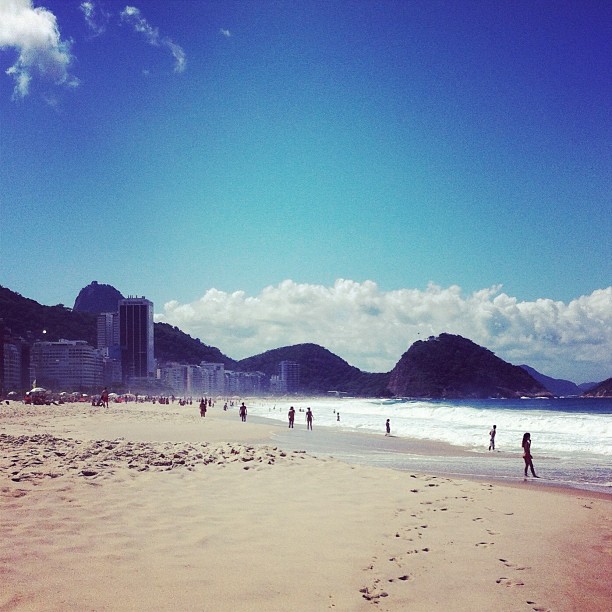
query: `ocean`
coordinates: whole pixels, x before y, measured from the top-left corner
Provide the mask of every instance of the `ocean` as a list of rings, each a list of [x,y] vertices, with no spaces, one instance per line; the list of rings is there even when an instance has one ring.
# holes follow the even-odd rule
[[[253,400],[248,404],[250,415],[287,422],[287,411],[292,404],[296,410],[296,429],[278,434],[280,444],[313,452],[330,454],[344,460],[407,470],[419,470],[448,475],[523,481],[523,467],[521,441],[524,432],[531,432],[533,462],[542,481],[557,485],[612,494],[612,399],[579,398],[499,400],[440,400],[331,398],[293,398]],[[470,453],[442,453],[438,456],[419,453],[396,449],[384,435],[386,418],[390,420],[392,437],[409,440],[446,443]],[[319,427],[328,434],[334,431],[341,433],[359,432],[369,435],[367,443],[361,444],[349,437],[315,436]],[[315,431],[305,432],[305,407],[310,407],[314,413]],[[493,424],[497,425],[496,452],[488,452],[489,434]]]

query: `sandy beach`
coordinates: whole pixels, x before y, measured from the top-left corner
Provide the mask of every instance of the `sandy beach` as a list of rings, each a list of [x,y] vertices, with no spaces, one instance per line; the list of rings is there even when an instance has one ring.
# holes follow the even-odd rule
[[[283,424],[257,418],[241,422],[236,412],[214,407],[201,419],[196,405],[112,404],[108,410],[81,404],[39,407],[12,402],[0,408],[0,574],[0,610],[186,610],[229,611],[504,610],[605,611],[612,607],[612,499],[608,496],[541,486],[535,480],[513,486],[345,463],[328,455],[315,455],[277,444]]]

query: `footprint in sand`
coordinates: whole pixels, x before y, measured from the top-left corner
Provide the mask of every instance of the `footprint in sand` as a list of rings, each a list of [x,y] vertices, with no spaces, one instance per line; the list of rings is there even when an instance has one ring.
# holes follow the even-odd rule
[[[528,600],[525,602],[529,605],[534,606],[536,607],[531,608],[536,612],[551,612],[551,609],[546,607],[538,606],[535,601]]]
[[[497,578],[496,583],[508,587],[520,586],[524,586],[524,583],[521,581],[513,581],[508,578],[504,577],[502,577],[498,579]]]
[[[529,569],[528,567],[524,566],[520,566],[513,563],[505,559],[501,558],[498,560],[503,563],[506,567],[515,569],[515,570],[519,571]]]

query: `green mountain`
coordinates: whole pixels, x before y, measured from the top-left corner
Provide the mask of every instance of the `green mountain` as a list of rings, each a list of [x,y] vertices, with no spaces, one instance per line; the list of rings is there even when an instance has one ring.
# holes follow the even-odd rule
[[[4,287],[0,286],[0,319],[4,320],[5,327],[11,330],[12,336],[23,337],[28,343],[41,340],[56,341],[61,339],[86,341],[95,347],[97,334],[96,314],[89,312],[76,312],[62,305],[44,306]],[[224,363],[227,368],[236,367],[236,362],[222,354],[220,350],[206,345],[177,328],[164,323],[154,323],[154,334],[155,357],[161,361],[195,364],[205,361]],[[90,304],[100,303],[95,296],[89,295],[88,299]]]
[[[0,286],[0,316],[4,321],[5,326],[10,329],[13,335],[22,337],[29,342],[41,340],[56,341],[62,338],[69,340],[85,340],[94,347],[96,343],[96,315],[86,312],[75,312],[61,304],[53,306],[44,306],[4,287]]]
[[[193,338],[178,328],[165,323],[154,323],[154,341],[156,358],[168,362],[175,362],[185,364],[198,364],[203,361],[217,363],[223,363],[227,369],[237,369],[237,361],[226,356],[217,348],[206,345],[198,339]]]
[[[460,336],[448,334],[442,334],[424,341],[416,341],[402,357],[390,374],[389,390],[396,396],[409,397],[451,398],[476,398],[532,396],[550,396],[550,392],[521,367],[512,365],[495,356],[492,352]]]
[[[292,361],[298,363],[300,367],[300,387],[302,393],[320,394],[332,391],[339,391],[358,396],[388,396],[390,392],[386,389],[388,382],[388,374],[369,373],[359,370],[325,348],[315,344],[308,343],[274,349],[258,355],[244,359],[238,362],[240,369],[246,371],[260,371],[270,376],[278,374],[278,366],[281,361]]]

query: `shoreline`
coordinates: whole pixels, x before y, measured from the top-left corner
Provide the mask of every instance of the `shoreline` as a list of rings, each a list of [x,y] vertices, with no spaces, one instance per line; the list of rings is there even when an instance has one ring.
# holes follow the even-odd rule
[[[288,435],[281,423],[250,417],[243,424],[236,413],[215,409],[201,419],[196,408],[136,404],[100,409],[85,405],[41,407],[13,406],[0,410],[1,515],[3,592],[0,596],[0,610],[182,610],[297,612],[327,609],[368,612],[374,608],[390,612],[442,608],[468,612],[481,609],[532,610],[608,610],[612,595],[608,577],[612,567],[611,499],[585,491],[519,486],[350,462],[280,444]],[[337,435],[295,430],[294,443]],[[403,449],[405,440],[390,441]]]
[[[144,441],[201,442],[201,433],[193,427],[194,422],[215,423],[214,427],[207,428],[206,439],[210,441],[250,442],[255,444],[279,446],[289,451],[304,451],[314,456],[332,457],[350,464],[395,469],[403,472],[413,471],[440,476],[486,482],[490,481],[509,486],[536,486],[570,492],[583,492],[612,499],[612,487],[601,484],[566,482],[547,473],[555,469],[557,457],[535,457],[540,477],[535,481],[522,475],[524,465],[519,451],[480,451],[439,441],[373,433],[369,431],[358,431],[316,424],[313,432],[307,431],[304,423],[296,423],[295,429],[289,430],[285,422],[271,417],[249,414],[246,423],[240,422],[236,406],[223,411],[220,401],[201,418],[196,403],[187,406],[154,404],[150,402],[131,402],[127,404],[111,404],[108,410],[83,403],[68,403],[57,406],[28,406],[14,401],[9,408],[39,416],[50,408],[69,417],[76,408],[100,417],[81,432],[94,439],[104,432],[104,439],[120,438],[126,435]],[[145,415],[150,413],[153,417],[143,429],[141,419],[112,419],[112,414],[133,415]],[[163,424],[172,420],[172,429]],[[7,410],[4,405],[0,410],[0,416]],[[251,398],[245,398],[247,406]]]

